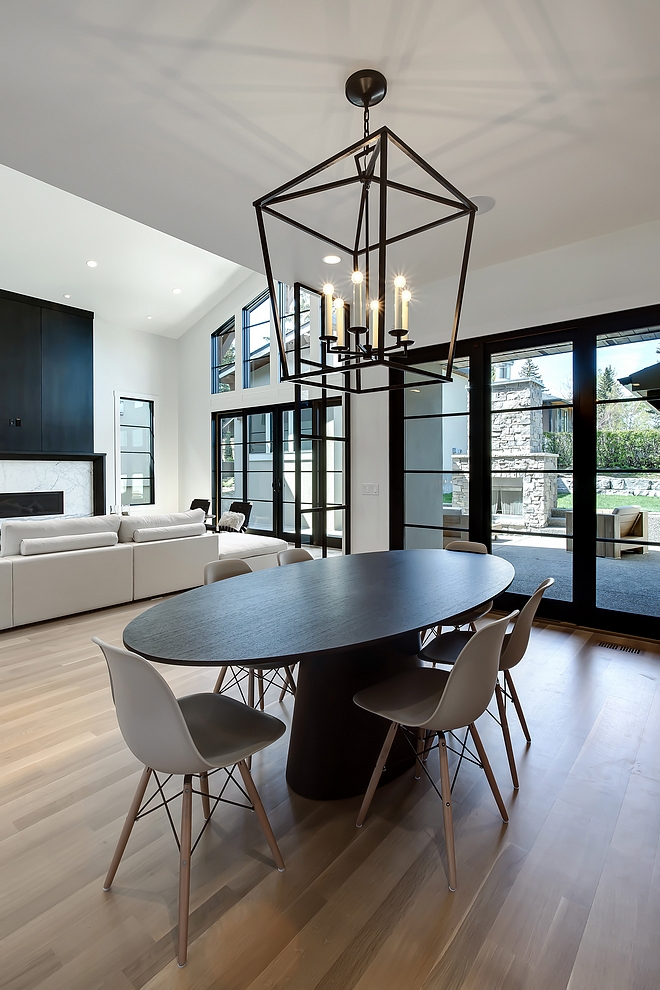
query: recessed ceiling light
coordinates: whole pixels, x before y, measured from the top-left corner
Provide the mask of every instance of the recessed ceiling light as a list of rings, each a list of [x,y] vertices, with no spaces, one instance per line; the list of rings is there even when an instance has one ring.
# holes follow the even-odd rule
[[[181,288],[176,287],[172,289],[172,293],[175,294],[180,294],[182,290],[181,289]]]
[[[97,267],[98,263],[94,260],[89,260],[85,263],[88,267],[93,268]]]
[[[63,298],[67,299],[71,298],[70,294],[64,294]]]
[[[152,316],[147,314],[146,319],[151,320],[152,318]]]
[[[323,257],[323,262],[332,265],[339,264],[342,260],[340,256],[330,254]]]

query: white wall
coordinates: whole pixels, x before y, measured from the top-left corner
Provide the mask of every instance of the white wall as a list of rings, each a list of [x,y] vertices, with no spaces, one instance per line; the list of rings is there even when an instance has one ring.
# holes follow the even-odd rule
[[[177,347],[178,341],[154,334],[129,330],[94,319],[94,390],[95,452],[106,453],[106,508],[115,502],[115,391],[127,396],[154,398],[155,480],[155,505],[145,511],[170,512],[179,509]]]

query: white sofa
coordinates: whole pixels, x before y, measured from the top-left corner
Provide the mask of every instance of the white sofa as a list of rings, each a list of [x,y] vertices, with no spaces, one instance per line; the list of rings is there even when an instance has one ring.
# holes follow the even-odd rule
[[[220,557],[247,557],[254,570],[277,565],[277,553],[288,545],[283,541],[241,533],[209,533],[205,530],[203,509],[169,515],[121,517],[117,515],[78,518],[3,520],[0,548],[0,629],[7,628],[188,589],[202,584],[205,564]]]

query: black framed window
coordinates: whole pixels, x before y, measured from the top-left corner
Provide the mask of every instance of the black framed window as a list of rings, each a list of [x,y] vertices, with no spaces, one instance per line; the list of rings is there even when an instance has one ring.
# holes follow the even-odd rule
[[[235,321],[233,316],[211,335],[211,367],[212,371],[211,390],[213,394],[221,393],[235,390],[235,363],[236,359],[235,338]]]
[[[146,505],[153,504],[155,500],[154,486],[154,401],[121,396],[119,400],[120,468],[121,505]]]
[[[499,603],[503,608],[520,607],[544,578],[556,578],[541,605],[540,614],[590,627],[630,632],[654,639],[660,637],[660,388],[660,306],[652,306],[459,342],[458,357],[469,364],[468,515],[460,536],[484,543],[489,551],[512,560],[517,575]],[[419,426],[411,412],[415,398],[394,390],[390,395],[390,546],[446,546],[446,484],[432,483],[448,470],[440,453],[442,414],[438,407],[425,413],[435,426]],[[417,360],[442,362],[446,357],[446,346],[424,348]],[[411,480],[427,486],[421,493],[411,490]],[[393,384],[401,383],[401,373],[393,373]],[[452,479],[460,458],[454,456]]]
[[[279,309],[281,316],[281,327],[284,338],[287,355],[292,356],[295,350],[295,287],[279,282]],[[300,287],[300,358],[303,363],[310,358],[310,329],[312,298],[310,291]],[[282,377],[280,362],[278,362],[278,378]],[[293,357],[288,357],[291,367],[293,367]],[[314,303],[319,306],[319,300],[317,295]]]
[[[271,305],[269,296],[266,290],[243,309],[243,388],[265,386],[270,384]]]

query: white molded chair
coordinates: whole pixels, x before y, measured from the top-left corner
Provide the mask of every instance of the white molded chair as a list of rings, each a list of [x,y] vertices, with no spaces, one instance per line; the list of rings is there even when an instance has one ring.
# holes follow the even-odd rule
[[[237,687],[244,701],[251,707],[255,707],[255,679],[258,684],[258,704],[262,711],[265,706],[265,695],[268,688],[272,683],[281,688],[279,700],[283,700],[287,692],[295,696],[296,686],[291,667],[278,664],[270,665],[266,664],[258,666],[223,665],[220,669],[213,692],[218,693]],[[242,558],[227,558],[220,560],[212,561],[204,567],[204,584],[208,585],[218,581],[253,572],[249,564]],[[225,684],[225,677],[230,668],[232,673],[229,682]],[[247,676],[247,698],[243,690],[243,684]]]
[[[361,806],[356,824],[362,826],[375,793],[397,730],[403,726],[417,728],[416,760],[427,774],[425,764],[433,737],[438,736],[441,788],[449,879],[449,890],[456,890],[456,872],[450,780],[446,736],[459,728],[466,726],[477,751],[474,759],[484,770],[503,821],[508,823],[508,815],[480,737],[474,724],[490,703],[497,679],[501,649],[507,626],[519,613],[515,613],[487,624],[471,637],[458,657],[450,672],[424,667],[415,668],[358,692],[353,699],[357,705],[390,721],[390,726]]]
[[[289,548],[285,550],[278,552],[278,564],[283,565],[292,564],[298,562],[302,562],[315,559],[308,551],[303,548]]]
[[[476,620],[487,614],[493,608],[493,601],[491,600],[479,607],[467,610],[450,617],[443,620],[442,626],[452,626],[455,630],[465,625],[469,625],[474,632],[474,624]],[[446,545],[445,550],[453,552],[466,552],[480,554],[488,554],[487,548],[484,544],[477,542],[465,540],[457,540],[451,542]]]
[[[284,870],[284,863],[265,811],[246,763],[247,758],[265,748],[283,735],[286,727],[280,720],[227,697],[211,693],[195,694],[177,699],[164,679],[151,663],[138,655],[110,645],[94,637],[108,664],[114,703],[121,732],[130,751],[145,765],[104,883],[104,891],[110,889],[134,824],[144,807],[142,802],[152,773],[161,789],[158,773],[183,776],[181,831],[178,839],[180,850],[178,930],[178,965],[184,967],[187,957],[190,884],[190,860],[192,849],[192,809],[193,777],[199,778],[205,823],[204,829],[221,798],[209,794],[209,773],[223,768],[230,776],[238,765],[246,795],[258,817],[278,870]],[[165,805],[173,800],[161,792]]]
[[[554,584],[554,578],[548,578],[541,583],[523,607],[516,620],[512,631],[505,636],[500,660],[499,669],[502,673],[502,684],[498,681],[495,688],[495,696],[514,788],[520,788],[507,715],[507,702],[511,701],[515,708],[527,742],[531,744],[531,737],[510,670],[522,660],[528,647],[533,621],[542,598],[545,591]],[[438,637],[420,652],[419,657],[424,660],[445,665],[453,665],[462,650],[475,633],[459,630]]]

